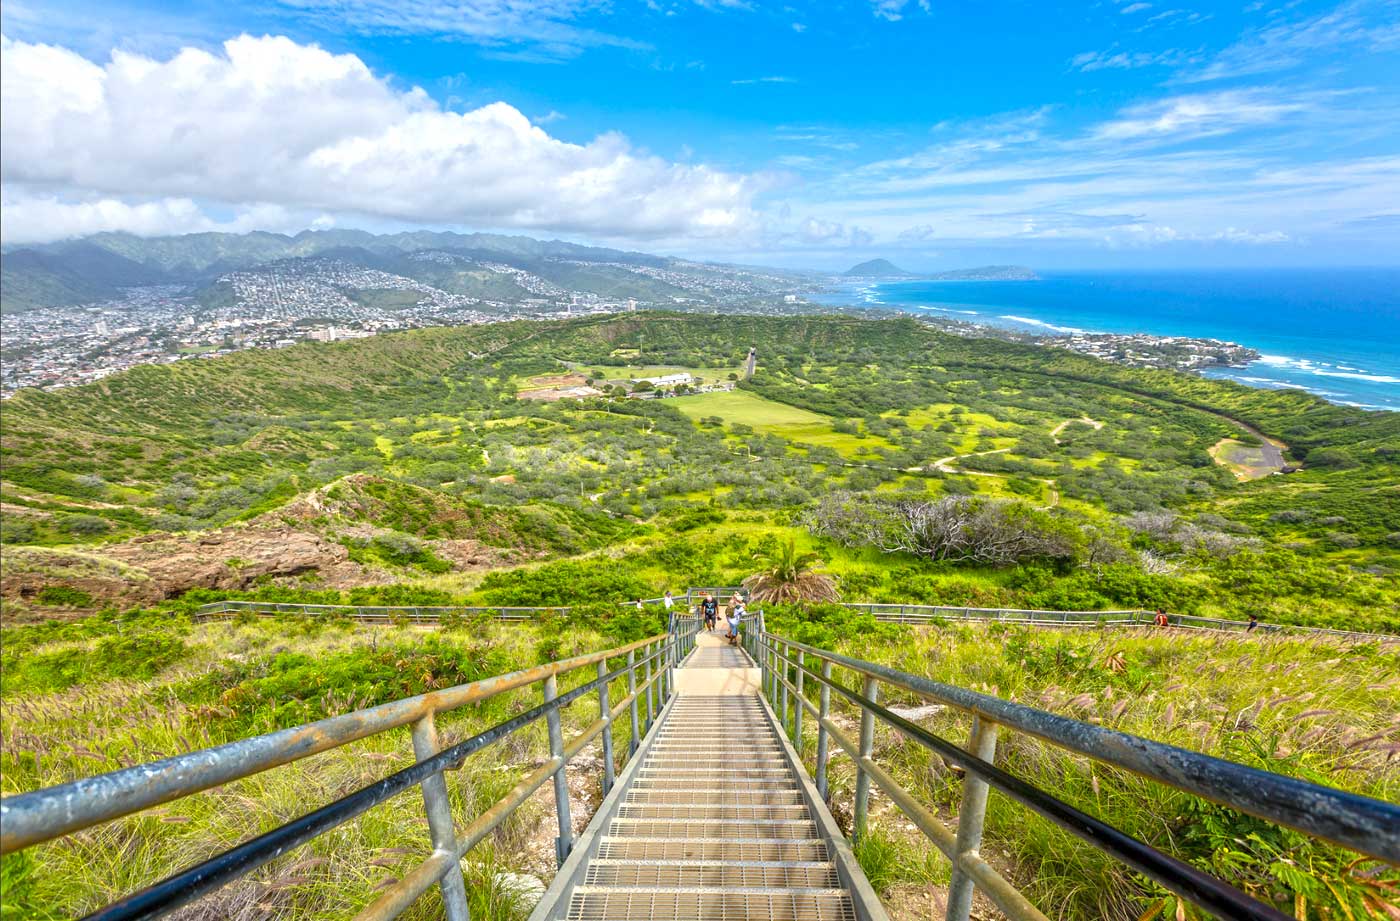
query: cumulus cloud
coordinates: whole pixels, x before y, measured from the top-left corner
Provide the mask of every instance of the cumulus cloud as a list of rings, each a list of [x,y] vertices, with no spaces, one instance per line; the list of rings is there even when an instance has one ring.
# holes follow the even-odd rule
[[[12,244],[34,243],[85,236],[101,232],[121,231],[146,236],[216,231],[242,233],[254,230],[295,232],[310,227],[322,230],[336,223],[329,215],[290,211],[277,205],[261,205],[240,209],[228,220],[210,218],[195,201],[187,198],[170,198],[132,203],[110,198],[66,201],[51,195],[7,188],[0,197],[0,237]]]
[[[0,67],[0,140],[4,153],[0,176],[14,202],[28,189],[43,189],[81,206],[71,214],[95,214],[93,202],[155,202],[159,205],[103,206],[113,219],[125,213],[135,224],[164,212],[175,225],[187,211],[182,201],[219,202],[235,208],[274,204],[290,210],[362,215],[373,219],[582,233],[611,238],[689,238],[732,234],[748,227],[761,179],[667,160],[633,150],[621,135],[605,134],[583,144],[561,141],[503,101],[462,113],[446,111],[420,89],[398,89],[357,58],[282,38],[241,36],[225,43],[220,54],[186,47],[166,61],[117,51],[100,66],[65,48],[4,39]]]
[[[839,222],[826,221],[813,218],[808,218],[799,225],[799,235],[804,242],[827,242],[843,238],[846,233],[844,225]]]

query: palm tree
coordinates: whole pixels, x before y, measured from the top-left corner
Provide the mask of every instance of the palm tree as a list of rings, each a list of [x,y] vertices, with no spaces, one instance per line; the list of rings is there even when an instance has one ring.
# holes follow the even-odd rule
[[[761,570],[743,580],[743,586],[752,601],[778,603],[806,601],[817,602],[835,602],[839,595],[834,577],[821,571],[824,562],[813,552],[797,552],[794,540],[790,539],[770,551],[761,551],[756,557],[764,563]]]

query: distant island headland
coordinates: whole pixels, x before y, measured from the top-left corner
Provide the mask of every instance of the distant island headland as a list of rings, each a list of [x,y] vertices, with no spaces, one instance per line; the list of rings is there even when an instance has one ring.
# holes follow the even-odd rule
[[[870,278],[939,281],[999,281],[1038,280],[1039,276],[1031,268],[1015,265],[995,265],[930,273],[916,273],[905,270],[886,259],[880,258],[859,263],[842,274],[845,278]]]

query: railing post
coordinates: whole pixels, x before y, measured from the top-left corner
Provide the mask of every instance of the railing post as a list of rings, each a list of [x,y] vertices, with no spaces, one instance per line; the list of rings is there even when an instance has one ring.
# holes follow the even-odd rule
[[[954,859],[948,897],[946,917],[947,921],[968,921],[974,892],[973,881],[960,866],[962,855],[975,854],[979,849],[983,830],[989,790],[988,784],[969,771],[965,776],[963,797],[959,812]],[[974,715],[968,750],[978,758],[989,763],[994,762],[997,737],[997,725],[978,716]]]
[[[457,845],[455,825],[452,817],[447,787],[443,773],[436,773],[426,778],[420,783],[433,849],[439,853],[454,851]],[[440,880],[441,895],[449,921],[470,921],[464,881],[459,861]],[[416,761],[423,761],[438,753],[439,747],[434,717],[431,712],[415,722],[412,729],[412,741]]]
[[[654,717],[654,690],[655,686],[653,682],[653,644],[648,644],[643,650],[646,657],[646,678],[647,712],[646,731],[650,730]]]
[[[562,761],[564,754],[564,746],[559,708],[554,706],[546,714],[551,757],[562,760],[553,777],[559,835],[556,841],[557,864],[561,867],[572,849],[572,827],[567,779],[567,763]],[[544,681],[544,698],[546,702],[554,700],[558,695],[557,676],[551,675]]]
[[[856,842],[865,836],[867,824],[870,783],[870,776],[863,766],[863,761],[872,755],[874,736],[874,713],[862,705],[859,744],[860,759],[857,764],[857,770],[855,800],[855,813],[852,839]],[[867,676],[864,681],[863,696],[873,703],[878,701],[878,684],[875,678]]]
[[[602,733],[603,759],[604,764],[602,793],[605,798],[612,788],[615,780],[614,752],[612,722],[608,683],[602,680],[598,689],[599,695],[600,717],[604,722]],[[603,679],[608,673],[606,660],[600,660],[597,664],[597,678]]]
[[[800,761],[803,753],[803,729],[804,702],[805,652],[799,650],[797,656],[796,683],[796,694],[792,741],[797,755]]]
[[[780,683],[781,689],[781,725],[785,733],[789,731],[788,721],[789,707],[789,695],[787,679],[788,673],[788,657],[790,657],[790,645],[784,642],[782,656],[779,660],[779,665],[783,679]]]
[[[832,663],[824,659],[821,669],[822,680],[819,695],[819,708],[817,750],[815,768],[816,772],[815,781],[819,795],[825,801],[827,797],[827,768],[829,756],[829,738],[825,722],[828,717],[830,704],[830,682],[832,675]]]
[[[637,691],[635,650],[629,650],[627,654],[628,684],[630,719],[631,736],[629,742],[629,756],[635,754],[639,746],[640,740]]]

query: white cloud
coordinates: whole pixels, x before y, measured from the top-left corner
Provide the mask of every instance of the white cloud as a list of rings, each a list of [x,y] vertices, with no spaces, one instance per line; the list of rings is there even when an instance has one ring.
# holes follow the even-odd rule
[[[579,25],[577,20],[593,12],[606,12],[610,5],[604,0],[275,0],[284,11],[314,20],[323,27],[369,34],[435,35],[490,46],[527,46],[537,60],[572,56],[586,47],[603,45],[643,47],[641,43]]]
[[[1133,3],[1120,9],[1120,14],[1131,14],[1144,11],[1151,8],[1151,3]]]
[[[1183,136],[1198,137],[1231,132],[1242,128],[1275,122],[1286,115],[1310,108],[1310,102],[1300,99],[1287,101],[1256,91],[1226,91],[1215,93],[1180,96],[1127,108],[1118,119],[1098,125],[1093,133],[1095,138],[1107,140],[1126,140],[1147,137]]]
[[[10,244],[34,243],[85,236],[101,232],[121,231],[143,236],[152,236],[214,231],[241,233],[257,230],[277,232],[294,232],[311,227],[323,228],[336,225],[332,217],[308,212],[294,213],[276,205],[261,205],[239,209],[231,219],[222,221],[210,218],[195,201],[187,198],[170,198],[134,203],[108,198],[66,201],[51,195],[7,188],[0,198],[0,237]]]
[[[1156,65],[1174,65],[1180,63],[1183,57],[1181,52],[1174,50],[1159,52],[1132,52],[1110,49],[1101,51],[1080,53],[1070,60],[1070,66],[1083,72],[1114,69],[1134,69]]]
[[[846,233],[844,225],[839,222],[824,221],[813,218],[808,218],[799,225],[799,234],[805,242],[826,242],[843,238]]]
[[[881,18],[891,22],[899,21],[903,18],[905,10],[910,4],[910,0],[871,0],[872,11],[877,18]],[[929,0],[917,0],[915,5],[921,10],[926,13],[930,12],[931,8]]]
[[[795,77],[778,75],[776,76],[764,76],[755,78],[735,79],[730,81],[732,85],[775,84],[795,84],[799,81]]]
[[[1187,82],[1233,78],[1287,70],[1305,65],[1314,55],[1350,49],[1357,53],[1375,53],[1400,48],[1400,6],[1392,0],[1353,0],[1323,14],[1300,20],[1277,23],[1250,32],[1233,45],[1223,50],[1207,65],[1181,78]]]
[[[819,214],[825,222],[863,228],[892,253],[979,247],[1079,247],[1131,249],[1164,246],[1211,248],[1315,245],[1369,215],[1400,213],[1400,156],[1381,152],[1364,132],[1368,125],[1393,123],[1394,105],[1355,94],[1318,92],[1300,93],[1260,88],[1253,91],[1179,96],[1130,106],[1097,124],[1059,129],[1047,109],[935,126],[938,142],[915,153],[869,163],[811,180],[785,199],[794,214]],[[1352,156],[1335,148],[1300,161],[1290,140],[1301,135],[1352,139]],[[1365,225],[1369,245],[1381,247],[1400,225],[1376,221]],[[808,251],[835,252],[834,246],[812,243]]]
[[[225,43],[221,55],[187,48],[165,61],[119,52],[101,67],[66,49],[3,39],[0,76],[2,102],[0,179],[7,187],[47,189],[69,201],[205,201],[243,208],[273,203],[293,211],[345,213],[392,221],[573,232],[613,238],[685,238],[736,233],[752,222],[751,202],[763,183],[759,178],[669,161],[632,150],[620,135],[606,134],[582,145],[560,141],[504,102],[461,113],[446,112],[420,89],[400,90],[376,75],[356,56],[334,54],[284,38],[242,36]],[[137,205],[124,212],[135,220],[143,213]]]

